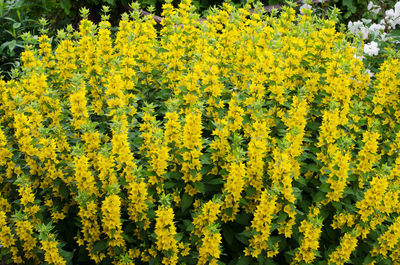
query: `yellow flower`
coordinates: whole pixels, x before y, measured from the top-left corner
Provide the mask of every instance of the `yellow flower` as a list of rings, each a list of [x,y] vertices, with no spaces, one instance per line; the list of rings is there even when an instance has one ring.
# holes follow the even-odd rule
[[[149,228],[150,221],[147,216],[148,206],[147,202],[148,198],[148,194],[147,187],[146,183],[134,181],[129,183],[127,188],[128,190],[128,198],[130,201],[128,205],[128,212],[132,220],[136,222],[144,221],[144,225],[143,229],[145,230]]]
[[[314,261],[316,257],[314,252],[317,251],[319,247],[319,238],[322,231],[322,226],[317,224],[314,222],[307,220],[303,220],[300,225],[299,230],[300,233],[303,233],[304,236],[298,249],[292,263],[299,262],[303,261],[308,264]]]
[[[344,190],[347,185],[348,179],[347,181],[349,168],[351,158],[349,153],[342,154],[338,149],[333,155],[332,161],[329,167],[330,172],[328,180],[326,182],[330,184],[331,191],[326,195],[327,197],[326,201],[323,202],[326,203],[333,201],[338,201],[342,198]]]
[[[349,233],[347,233],[341,238],[340,242],[340,246],[333,252],[329,255],[329,258],[328,263],[330,264],[331,262],[336,264],[336,265],[348,263],[347,262],[349,259],[351,254],[355,249],[357,245],[357,238]]]
[[[44,259],[47,263],[57,265],[65,265],[66,263],[66,261],[60,256],[58,246],[57,248],[58,243],[57,242],[50,239],[49,240],[50,236],[49,234],[49,238],[43,241],[41,241],[41,248],[44,252]]]
[[[389,185],[388,179],[379,177],[374,177],[370,183],[370,187],[364,194],[364,198],[360,201],[356,202],[356,206],[358,209],[357,213],[359,214],[362,221],[367,223],[369,217],[373,214],[376,208],[379,207],[384,199],[384,195]]]
[[[229,167],[229,173],[227,179],[227,181],[224,186],[223,191],[226,195],[224,199],[222,207],[222,211],[225,211],[227,209],[232,209],[232,214],[230,215],[224,213],[221,219],[225,222],[229,220],[231,221],[235,220],[236,215],[239,210],[239,202],[242,197],[241,194],[243,190],[246,176],[246,166],[242,163],[231,163]]]
[[[400,228],[400,217],[397,217],[393,224],[389,226],[387,231],[378,237],[379,247],[378,252],[385,257],[388,257],[388,252],[390,251],[394,251],[397,246],[398,248],[398,242],[400,238],[400,232],[399,234]]]
[[[157,250],[163,253],[170,250],[173,254],[168,257],[164,257],[163,264],[177,264],[178,254],[178,242],[175,237],[177,233],[175,225],[173,220],[174,218],[174,213],[172,208],[168,207],[160,206],[156,211],[156,222],[154,231],[156,235],[156,242]]]
[[[73,124],[76,129],[81,129],[83,125],[85,125],[86,124],[89,117],[89,114],[86,106],[87,104],[86,93],[86,89],[84,85],[82,79],[78,81],[81,82],[75,92],[71,93],[70,98],[70,102],[71,108],[70,108],[73,118]]]
[[[73,162],[74,162],[75,172],[75,179],[77,186],[78,190],[89,193],[87,194],[90,195],[97,195],[98,193],[97,187],[96,187],[95,183],[96,183],[91,171],[89,169],[89,162],[87,157],[85,156],[75,156]]]
[[[21,202],[25,207],[28,206],[29,203],[33,203],[35,198],[33,192],[32,193],[32,188],[29,186],[19,187],[19,192],[21,196]]]
[[[210,200],[201,207],[201,211],[197,216],[193,218],[193,222],[192,223],[196,229],[192,232],[196,235],[200,237],[204,232],[203,230],[207,228],[207,226],[212,224],[217,221],[219,214],[220,216],[221,208],[220,210],[221,204],[217,202]]]
[[[263,250],[268,250],[267,242],[269,238],[271,231],[271,226],[276,205],[277,195],[270,195],[267,190],[262,192],[259,205],[258,205],[254,214],[254,217],[251,223],[251,227],[255,232],[254,236],[250,239],[249,243],[249,247],[245,251],[245,255],[251,256],[256,258],[260,255]]]
[[[125,242],[122,236],[122,223],[120,217],[121,198],[117,195],[113,194],[106,197],[103,202],[101,208],[103,217],[102,220],[102,225],[104,233],[108,236],[111,240],[109,244],[111,246],[125,246]]]
[[[204,229],[203,232],[203,237],[201,241],[201,245],[199,248],[199,258],[197,263],[198,265],[213,264],[217,264],[219,257],[221,253],[220,246],[222,239],[222,237],[219,232],[211,232],[210,229]]]
[[[0,210],[0,243],[6,248],[10,248],[14,245],[16,241],[9,226],[7,224],[7,219],[6,215],[4,211]]]
[[[34,227],[32,223],[30,221],[26,220],[17,220],[15,224],[16,224],[16,234],[18,235],[19,239],[23,241],[23,244],[24,254],[27,259],[34,258],[32,259],[38,260],[38,258],[34,252],[33,250],[36,246],[37,244],[37,240],[34,236],[33,238],[34,232]]]

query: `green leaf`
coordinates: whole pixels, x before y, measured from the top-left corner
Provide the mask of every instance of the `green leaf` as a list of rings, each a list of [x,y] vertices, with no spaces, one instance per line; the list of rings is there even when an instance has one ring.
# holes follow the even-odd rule
[[[192,222],[189,220],[185,219],[184,221],[183,219],[183,222],[186,228],[186,231],[190,232],[194,230],[194,226]]]
[[[59,191],[61,195],[65,198],[68,198],[69,194],[69,192],[68,188],[65,183],[61,182],[63,183],[60,183],[59,187]]]
[[[235,234],[235,238],[239,240],[239,241],[245,245],[248,245],[249,243],[249,239],[250,239],[252,235],[250,231],[249,231],[246,230],[242,232],[238,234]]]
[[[311,164],[309,164],[304,167],[309,171],[315,172],[319,172],[320,170],[320,169],[317,164],[313,163]]]
[[[314,121],[313,122],[307,123],[307,124],[306,126],[312,130],[313,130],[317,131],[320,125],[320,122]]]
[[[108,246],[108,241],[102,240],[101,241],[97,241],[94,245],[92,251],[92,253],[101,252],[105,250]]]
[[[115,0],[105,0],[109,5],[114,6],[115,6]]]
[[[314,203],[319,202],[325,199],[325,194],[323,192],[319,191],[318,192],[312,195],[313,201]]]
[[[164,184],[164,188],[167,189],[168,189],[172,188],[176,186],[176,184],[172,182],[165,182]]]
[[[236,222],[243,225],[249,225],[250,221],[250,220],[252,216],[250,213],[242,213],[236,217]]]
[[[184,212],[190,207],[193,202],[193,197],[192,197],[185,193],[182,197],[181,206],[182,212]]]
[[[206,191],[205,186],[203,182],[195,182],[194,185],[195,188],[199,189],[202,194],[205,194]]]
[[[327,193],[331,191],[330,186],[330,184],[328,183],[323,183],[319,188],[320,191],[325,192]]]
[[[225,240],[229,246],[232,246],[234,237],[234,235],[233,231],[229,225],[223,225],[223,230],[222,228],[223,236]]]
[[[69,252],[61,249],[60,252],[60,254],[64,259],[67,263],[68,264],[72,264],[72,261],[74,254],[73,252]]]
[[[135,241],[135,239],[131,236],[127,235],[126,233],[122,233],[122,235],[125,241],[127,241],[129,243],[134,243]]]
[[[13,27],[14,29],[18,29],[21,25],[21,23],[19,22],[15,22],[14,24],[13,22]]]
[[[223,179],[221,178],[215,178],[213,179],[212,179],[206,182],[206,184],[215,185],[219,185],[224,183]]]
[[[245,265],[252,264],[252,258],[248,256],[242,256],[237,263],[237,265]]]
[[[62,0],[61,2],[60,0],[60,5],[61,7],[67,15],[69,15],[71,10],[71,6],[72,8],[70,1],[68,0]]]
[[[4,12],[4,0],[0,0],[0,17],[2,17]]]
[[[14,49],[16,45],[16,40],[11,40],[13,41],[8,42],[8,47],[10,52],[12,52]]]
[[[248,196],[252,196],[256,191],[256,189],[254,187],[250,186],[249,185],[246,189],[246,195]]]
[[[200,157],[201,164],[206,165],[210,165],[212,164],[212,160],[211,159],[210,154],[205,153],[207,154],[202,154]]]

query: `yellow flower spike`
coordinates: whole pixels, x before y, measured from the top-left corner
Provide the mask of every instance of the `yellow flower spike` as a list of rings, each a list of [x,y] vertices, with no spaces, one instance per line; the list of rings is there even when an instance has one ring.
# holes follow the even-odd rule
[[[91,249],[90,247],[95,242],[100,239],[100,233],[101,235],[100,226],[97,219],[97,215],[99,208],[94,201],[89,201],[84,205],[80,205],[78,215],[81,219],[82,226],[81,231],[83,235],[83,238],[77,238],[77,243],[83,245],[85,241],[87,244],[87,248]]]
[[[201,246],[199,248],[199,258],[197,263],[198,265],[213,264],[217,264],[217,262],[221,254],[220,245],[222,242],[222,237],[220,233],[219,232],[215,232],[209,231],[212,229],[205,229],[204,228],[202,236],[203,235],[201,242]]]
[[[239,202],[242,197],[241,193],[244,189],[245,179],[247,175],[246,170],[246,166],[242,163],[231,163],[229,167],[229,173],[227,178],[227,182],[225,184],[223,190],[224,195],[225,193],[225,198],[223,199],[222,210],[224,213],[222,216],[222,221],[226,222],[235,220],[237,214],[239,210]],[[226,212],[228,209],[232,209],[231,214],[227,214]]]
[[[255,211],[253,219],[251,223],[251,229],[255,232],[253,236],[249,242],[249,246],[245,250],[245,255],[254,257],[258,257],[261,253],[263,251],[268,249],[267,241],[268,241],[271,232],[271,227],[273,216],[275,210],[277,197],[276,195],[270,195],[268,191],[264,190],[261,195],[260,202]]]
[[[57,265],[65,265],[66,261],[63,259],[59,253],[58,246],[57,248],[58,242],[53,240],[54,239],[50,239],[50,235],[49,238],[41,241],[41,248],[44,252],[44,258],[47,263]]]
[[[333,263],[337,265],[342,265],[348,262],[349,259],[351,254],[357,246],[358,241],[357,238],[350,233],[346,233],[341,239],[340,242],[340,246],[337,247],[335,251],[332,252],[329,256],[328,264]]]
[[[148,204],[146,203],[148,200],[148,192],[146,183],[139,181],[141,182],[135,181],[131,181],[133,182],[128,183],[128,197],[129,201],[127,209],[131,219],[135,222],[143,222],[143,229],[145,230],[149,228],[149,220],[146,214],[148,210]]]
[[[161,252],[167,251],[171,251],[173,254],[163,258],[163,264],[177,264],[178,258],[178,242],[175,237],[176,237],[176,227],[173,220],[174,218],[174,213],[172,208],[163,206],[159,206],[156,212],[156,222],[154,231],[156,235],[156,242],[157,250]]]
[[[81,129],[83,125],[87,123],[89,116],[87,108],[87,106],[86,89],[84,84],[80,77],[77,77],[75,86],[76,85],[77,86],[76,90],[70,94],[71,113],[72,113],[74,121],[73,123],[75,128],[77,129]]]
[[[299,228],[299,232],[303,234],[303,238],[302,238],[300,246],[297,250],[295,256],[292,261],[292,264],[297,264],[303,261],[308,264],[312,263],[316,259],[315,251],[318,251],[319,245],[319,238],[322,231],[322,224],[317,222],[314,216],[310,213],[308,218],[302,221]]]
[[[378,153],[378,140],[380,139],[380,135],[377,131],[372,133],[368,131],[363,134],[363,139],[364,145],[362,149],[358,154],[358,169],[360,173],[359,180],[359,187],[363,187],[364,182],[370,179],[365,179],[361,177],[371,171],[375,163],[380,159],[380,155]]]
[[[106,197],[103,202],[101,208],[103,216],[102,221],[102,225],[104,233],[108,236],[111,240],[109,244],[111,247],[116,246],[121,246],[119,247],[125,246],[125,242],[122,236],[122,223],[120,217],[120,213],[121,201],[118,195],[113,194]]]
[[[329,169],[331,172],[327,181],[326,182],[330,184],[331,191],[328,192],[326,201],[324,201],[325,204],[331,202],[338,202],[343,196],[344,189],[347,185],[348,181],[348,173],[350,165],[350,160],[351,158],[349,153],[342,154],[338,149],[333,155],[332,161],[330,166],[329,164]]]
[[[357,201],[355,205],[358,209],[357,213],[359,214],[362,221],[367,222],[369,217],[373,214],[375,209],[381,205],[384,199],[385,193],[389,185],[389,181],[385,178],[379,177],[373,177],[370,183],[370,188],[365,191],[363,199],[359,201]]]
[[[39,259],[33,250],[36,246],[38,242],[37,243],[37,238],[33,237],[34,233],[34,227],[32,223],[30,221],[26,220],[16,220],[15,224],[16,226],[15,230],[19,238],[19,240],[23,242],[22,244],[25,258],[28,259],[28,260],[32,258],[38,262],[40,260]]]
[[[7,218],[6,213],[2,210],[0,210],[0,241],[4,248],[10,248],[15,244],[16,240],[15,240],[10,228],[7,224]]]
[[[73,72],[77,69],[76,59],[77,60],[76,46],[74,44],[71,40],[62,40],[58,46],[55,51],[55,60],[58,62],[55,66],[54,70],[54,74],[58,74],[64,84],[66,84],[65,81],[70,79],[74,76]],[[61,88],[68,96],[69,92],[69,88],[65,85]]]
[[[202,130],[201,113],[196,113],[188,112],[185,117],[185,124],[183,128],[183,147],[189,151],[184,151],[183,154],[188,160],[183,162],[182,165],[183,180],[187,183],[185,190],[192,196],[200,191],[193,187],[191,183],[193,183],[197,181],[201,181],[201,175],[197,174],[194,178],[190,170],[200,171],[201,169],[200,157],[202,148],[202,141],[201,134]]]
[[[195,228],[192,233],[199,237],[203,234],[203,230],[207,228],[207,226],[212,224],[216,222],[221,212],[221,203],[217,201],[211,200],[210,200],[202,206],[200,211],[201,211],[197,216],[193,218],[193,222],[192,222]]]
[[[81,156],[75,156],[73,160],[75,171],[75,179],[78,190],[82,192],[87,192],[88,195],[98,195],[98,190],[95,184],[96,182],[94,177],[92,173],[89,168],[89,162],[88,158],[84,155],[79,155]]]

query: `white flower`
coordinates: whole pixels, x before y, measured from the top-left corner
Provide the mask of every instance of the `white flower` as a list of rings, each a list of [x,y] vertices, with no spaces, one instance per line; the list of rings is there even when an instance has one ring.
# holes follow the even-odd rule
[[[353,22],[350,21],[348,24],[348,29],[356,35],[361,35],[363,39],[367,39],[369,34],[369,28],[365,26],[363,22],[359,21]]]
[[[370,69],[366,69],[366,73],[370,76],[371,79],[374,75],[374,73],[372,73]]]
[[[308,4],[303,4],[300,8],[300,13],[303,14],[304,14],[303,10],[307,10],[312,8],[312,6]]]
[[[381,37],[383,39],[385,37],[386,33],[384,32],[385,28],[385,26],[381,24],[374,24],[376,23],[372,24],[369,28],[371,34],[375,37]]]
[[[368,4],[367,8],[369,9],[367,10],[370,10],[375,6],[373,2],[371,0]]]
[[[397,25],[400,24],[400,5],[395,4],[397,5],[397,9],[395,5],[395,10],[391,9],[386,11],[386,19],[392,29],[396,28]]]
[[[387,10],[385,14],[386,14],[386,17],[387,21],[391,21],[390,22],[394,20],[395,20],[396,16],[396,15],[393,9],[389,9],[391,10]]]
[[[395,10],[395,14],[398,16],[400,16],[400,1],[396,3],[394,7]]]
[[[364,53],[371,56],[375,56],[378,55],[379,52],[378,43],[374,42],[373,40],[370,44],[365,44],[364,47]]]
[[[355,54],[354,53],[354,58],[359,60],[362,61],[363,61],[364,57],[365,56],[360,55],[362,56],[359,56]]]
[[[377,4],[376,6],[371,0],[368,5],[368,10],[376,14],[377,14],[380,12],[380,8]]]
[[[370,31],[370,29],[368,27],[364,26],[363,25],[360,29],[360,34],[361,32],[362,37],[364,40],[368,38]]]
[[[348,24],[348,29],[355,34],[357,34],[361,26],[362,27],[364,25],[363,22],[359,21],[355,21],[355,22],[350,21]]]

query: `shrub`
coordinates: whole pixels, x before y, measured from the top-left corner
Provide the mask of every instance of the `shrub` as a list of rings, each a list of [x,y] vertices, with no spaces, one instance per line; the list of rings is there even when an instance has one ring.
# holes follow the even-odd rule
[[[398,49],[400,46],[400,30],[395,28],[400,24],[400,2],[398,2],[391,7],[393,8],[388,7],[386,10],[382,10],[380,6],[371,1],[368,5],[369,12],[365,15],[361,21],[350,21],[348,25],[349,31],[357,35],[365,41],[364,48],[364,61],[369,69],[374,73],[378,70],[379,66],[384,59],[385,53],[393,49]],[[384,18],[382,14],[385,14]]]
[[[33,32],[39,25],[33,20],[29,11],[31,7],[22,1],[0,1],[0,72],[8,72],[16,63],[18,56],[23,50],[23,46],[22,33],[25,31],[29,31]]]
[[[87,10],[82,10],[83,18],[77,30],[59,31],[56,49],[52,49],[49,37],[43,34],[22,53],[22,66],[15,79],[0,82],[0,171],[0,237],[3,260],[16,263],[83,264],[95,263],[108,264],[317,264],[372,263],[385,264],[399,261],[399,138],[399,60],[396,52],[384,62],[372,82],[358,55],[363,51],[355,49],[342,32],[335,31],[337,9],[330,13],[327,20],[315,17],[309,8],[297,17],[292,7],[285,7],[279,16],[264,13],[258,4],[250,15],[248,5],[238,9],[226,3],[200,23],[189,1],[184,0],[176,10],[169,2],[164,5],[162,27],[158,33],[151,18],[140,18],[138,9],[123,15],[116,36],[112,38],[107,15],[97,26],[87,19]]]

